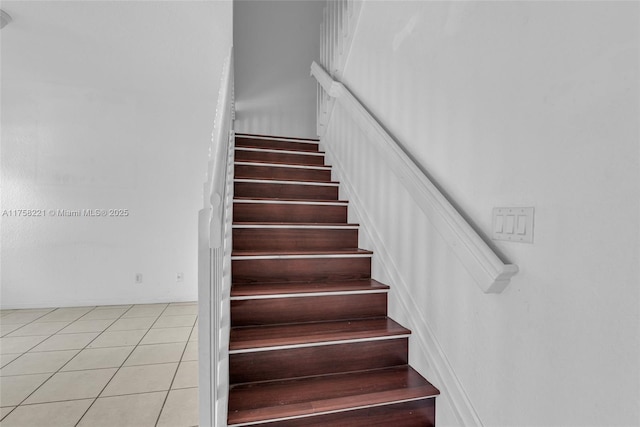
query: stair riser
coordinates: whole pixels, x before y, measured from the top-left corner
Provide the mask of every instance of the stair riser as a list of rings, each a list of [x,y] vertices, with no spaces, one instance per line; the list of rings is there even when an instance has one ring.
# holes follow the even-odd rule
[[[255,147],[273,149],[298,150],[303,151],[317,152],[319,148],[319,144],[315,143],[312,143],[289,141],[269,140],[256,138],[236,137],[235,142],[236,147]]]
[[[343,320],[374,317],[385,317],[387,312],[387,293],[376,293],[372,294],[363,294],[307,297],[274,298],[251,300],[231,300],[231,327],[246,326],[321,321]]]
[[[232,277],[234,283],[291,282],[299,282],[349,280],[365,279],[370,277],[371,267],[371,258],[365,257],[357,258],[320,258],[298,259],[264,259],[232,260]]]
[[[261,161],[287,164],[302,165],[324,165],[324,156],[318,155],[299,154],[289,153],[279,153],[260,151],[255,151],[235,150],[235,161]]]
[[[298,184],[282,184],[260,183],[234,182],[234,195],[237,197],[252,198],[275,199],[291,199],[314,200],[338,200],[338,187],[332,186],[318,186]]]
[[[262,179],[281,179],[307,181],[326,182],[331,181],[331,170],[322,170],[265,166],[235,165],[235,178]]]
[[[247,382],[274,380],[319,375],[357,371],[403,365],[407,364],[408,358],[408,338],[403,338],[386,340],[362,342],[282,350],[265,351],[230,355],[229,363],[230,377],[230,383],[235,384]]]
[[[233,248],[237,250],[328,250],[346,248],[354,248],[358,246],[358,229],[317,229],[257,228],[233,228]]]
[[[435,427],[435,412],[436,398],[427,399],[373,407],[336,413],[332,414],[312,416],[272,423],[266,423],[254,424],[254,426],[275,427],[375,427],[397,426],[402,427]]]
[[[347,223],[347,206],[331,206],[309,205],[285,204],[239,203],[234,203],[233,218],[235,222],[289,222],[312,223]]]

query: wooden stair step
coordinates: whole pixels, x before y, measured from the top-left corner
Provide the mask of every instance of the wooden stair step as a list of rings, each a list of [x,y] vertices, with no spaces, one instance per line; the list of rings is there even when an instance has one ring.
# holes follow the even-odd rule
[[[258,139],[236,138],[236,148],[257,148],[275,150],[291,151],[310,152],[319,152],[319,144],[315,143],[287,141],[277,140]]]
[[[317,182],[331,182],[331,170],[329,167],[311,166],[302,166],[257,162],[236,162],[234,166],[234,173],[236,178],[274,179],[282,179]]]
[[[411,401],[339,412],[279,421],[274,423],[252,423],[251,426],[292,427],[387,427],[391,426],[412,427],[435,427],[435,398],[428,398]]]
[[[232,251],[232,275],[234,283],[291,282],[307,282],[369,279],[371,272],[371,260],[372,252],[359,249],[340,249],[342,250],[320,251]]]
[[[431,398],[439,394],[438,390],[410,367],[404,366],[349,373],[267,382],[243,384],[229,387],[228,424],[232,426],[249,425],[262,422],[309,417],[364,408]]]
[[[280,137],[264,137],[249,135],[242,135],[236,134],[235,142],[236,146],[245,147],[281,148],[286,149],[305,151],[318,151],[319,147],[319,142],[316,140],[301,139]]]
[[[356,291],[344,294],[326,294],[318,293],[292,294],[280,296],[276,295],[258,299],[254,298],[235,298],[230,301],[232,327],[331,321],[383,317],[387,316],[387,306],[388,296],[386,291]]]
[[[333,223],[346,222],[348,217],[347,209],[347,205],[316,205],[300,203],[275,203],[271,204],[257,203],[249,203],[236,200],[234,202],[233,217],[235,221],[284,221],[292,223],[297,221],[310,223],[308,222],[320,223],[324,222]]]
[[[338,184],[332,182],[322,183],[303,181],[271,180],[264,180],[244,179],[238,178],[234,180],[234,194],[238,197],[251,198],[255,197],[277,199],[325,200],[338,200]]]
[[[299,223],[295,224],[287,223],[242,223],[238,222],[233,224],[232,235],[233,248],[241,250],[283,250],[287,249],[300,250],[328,250],[336,248],[353,247],[358,245],[358,224],[319,224]]]
[[[315,152],[280,150],[275,150],[263,148],[252,148],[236,147],[235,152],[235,161],[264,161],[297,165],[324,165],[324,153]]]
[[[389,318],[367,318],[369,319],[348,320],[328,322],[322,322],[251,327],[232,328],[230,338],[230,352],[236,352],[246,350],[261,349],[288,346],[297,346],[305,344],[363,340],[379,338],[405,336],[409,335],[410,331]]]

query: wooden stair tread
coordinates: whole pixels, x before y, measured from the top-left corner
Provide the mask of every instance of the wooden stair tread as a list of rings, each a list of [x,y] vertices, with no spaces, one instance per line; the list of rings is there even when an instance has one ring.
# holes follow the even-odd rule
[[[374,319],[363,319],[344,321],[322,322],[298,324],[260,326],[254,327],[244,327],[232,328],[230,338],[230,350],[234,351],[248,349],[316,343],[374,338],[403,335],[409,335],[410,331],[389,318],[376,318]]]
[[[240,182],[251,182],[262,183],[281,182],[295,182],[301,185],[305,185],[305,183],[310,183],[314,185],[329,185],[334,186],[339,185],[339,182],[333,181],[323,181],[304,179],[298,179],[276,178],[267,177],[263,178],[239,178],[235,177],[233,181]]]
[[[310,148],[306,149],[294,147],[290,147],[284,148],[272,146],[268,147],[263,146],[259,145],[252,145],[249,143],[242,143],[242,145],[236,144],[236,148],[264,149],[273,150],[292,152],[309,153],[315,153],[326,154],[322,152],[315,148]],[[289,142],[295,142],[294,140]],[[270,141],[268,140],[262,140],[265,141]]]
[[[409,366],[405,366],[340,374],[257,383],[242,384],[230,387],[229,398],[228,425],[233,425],[271,420],[308,416],[371,406],[383,405],[395,402],[430,398],[438,395],[439,391]]]
[[[255,134],[235,132],[235,136],[239,138],[266,139],[264,140],[275,139],[284,139],[296,141],[307,141],[316,143],[320,141],[318,138],[305,138],[299,137],[279,136],[259,134]]]
[[[231,290],[231,297],[281,295],[307,293],[336,292],[368,291],[375,290],[381,291],[389,289],[389,286],[381,283],[373,279],[364,279],[362,280],[336,281],[328,282],[294,282],[272,283],[256,283],[244,284],[246,283],[233,284]]]
[[[261,251],[247,250],[234,250],[232,253],[232,257],[240,256],[244,257],[249,256],[312,256],[335,255],[373,255],[372,251],[356,248],[341,248],[343,249],[321,250],[306,251],[302,250],[265,250]]]

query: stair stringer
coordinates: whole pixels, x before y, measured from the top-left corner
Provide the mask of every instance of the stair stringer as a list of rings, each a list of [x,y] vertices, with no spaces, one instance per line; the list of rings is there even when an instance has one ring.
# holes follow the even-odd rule
[[[429,324],[422,314],[422,310],[418,307],[413,299],[407,297],[409,293],[409,288],[395,264],[391,255],[387,250],[374,222],[363,207],[364,205],[359,196],[340,160],[334,154],[330,145],[321,137],[320,145],[323,149],[327,163],[332,165],[332,170],[335,175],[335,180],[340,182],[340,193],[344,192],[346,198],[349,202],[350,216],[354,215],[360,225],[361,240],[365,236],[372,247],[368,248],[374,252],[372,263],[381,269],[387,277],[383,281],[392,287],[388,298],[397,298],[405,313],[413,313],[403,321],[412,332],[410,339],[413,345],[417,344],[425,356],[428,365],[431,369],[428,376],[438,378],[434,383],[441,390],[440,401],[444,399],[448,400],[460,426],[484,426],[481,420]],[[412,365],[420,374],[425,375],[416,366]]]

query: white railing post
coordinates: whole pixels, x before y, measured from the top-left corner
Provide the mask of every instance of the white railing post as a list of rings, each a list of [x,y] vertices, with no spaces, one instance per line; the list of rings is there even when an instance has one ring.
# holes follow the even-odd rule
[[[199,301],[199,425],[207,427],[225,426],[228,391],[228,344],[226,334],[229,300],[226,289],[230,284],[230,270],[225,268],[225,264],[230,258],[230,234],[225,232],[231,217],[230,193],[233,187],[229,185],[229,175],[233,170],[233,119],[235,115],[233,67],[233,50],[231,50],[223,68],[210,149],[206,184],[204,193],[204,207],[199,213],[199,281],[198,285]]]

